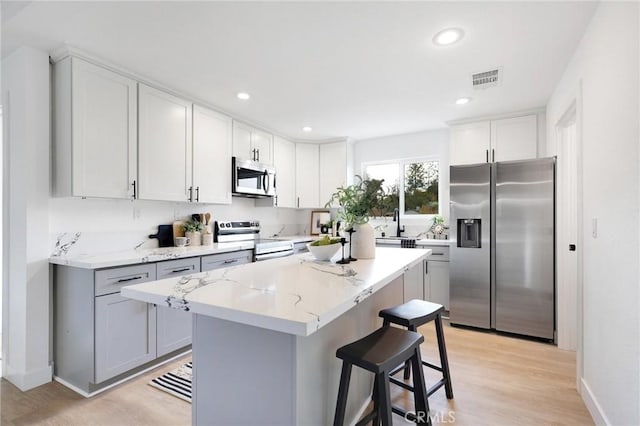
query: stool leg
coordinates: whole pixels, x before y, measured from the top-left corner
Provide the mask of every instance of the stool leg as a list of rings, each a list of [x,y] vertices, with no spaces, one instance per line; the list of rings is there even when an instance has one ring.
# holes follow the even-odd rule
[[[376,374],[377,387],[379,406],[378,418],[380,418],[382,422],[382,426],[392,426],[392,412],[390,396],[389,376],[388,376],[387,372]]]
[[[345,412],[351,373],[352,368],[352,364],[343,360],[342,370],[340,380],[336,409],[334,420],[334,426],[343,426],[344,424]]]
[[[380,410],[378,386],[378,382],[374,377],[374,383],[372,396],[373,402],[373,409],[375,413],[375,415],[372,420],[372,426],[380,426],[380,414],[379,416]]]
[[[405,362],[404,375],[404,379],[406,380],[410,378],[411,368],[411,362],[412,361],[408,360]],[[408,327],[409,331],[417,332],[417,330],[415,326],[412,325]]]
[[[417,418],[417,423],[431,425],[429,406],[423,369],[422,368],[422,363],[419,346],[418,346],[410,360],[413,366],[413,376],[414,398],[415,409]]]
[[[445,341],[442,322],[441,316],[439,313],[435,322],[439,353],[443,375],[445,382],[445,390],[447,399],[453,399],[453,395],[452,386]]]

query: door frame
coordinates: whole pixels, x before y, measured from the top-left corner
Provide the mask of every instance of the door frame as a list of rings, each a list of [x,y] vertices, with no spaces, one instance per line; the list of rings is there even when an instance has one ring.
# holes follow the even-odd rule
[[[555,124],[556,151],[560,168],[565,164],[561,154],[564,150],[560,145],[564,140],[562,133],[565,128],[575,122],[575,131],[576,165],[575,169],[576,195],[576,212],[577,218],[576,241],[577,248],[576,255],[576,286],[575,290],[576,304],[576,387],[579,393],[581,388],[580,384],[583,373],[583,263],[584,238],[583,234],[584,220],[582,211],[583,201],[583,174],[582,113],[582,85],[580,81],[576,93],[570,100],[561,117]],[[556,218],[558,232],[557,245],[556,295],[557,317],[558,324],[567,322],[570,312],[563,311],[558,286],[562,277],[560,274],[567,268],[566,263],[568,259],[566,255],[569,248],[565,247],[566,240],[562,237],[566,234],[558,214]],[[572,349],[565,346],[567,338],[560,333],[567,328],[557,326],[558,334],[557,342],[560,349]],[[566,193],[566,188],[558,188],[558,211],[563,212],[565,200],[560,198]]]

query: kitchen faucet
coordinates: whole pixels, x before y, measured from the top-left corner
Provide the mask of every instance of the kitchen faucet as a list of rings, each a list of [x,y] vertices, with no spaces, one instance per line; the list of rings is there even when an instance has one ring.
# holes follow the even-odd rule
[[[401,227],[400,222],[400,216],[399,209],[395,207],[394,211],[393,222],[397,222],[396,237],[401,237],[401,233],[405,231],[404,226]]]

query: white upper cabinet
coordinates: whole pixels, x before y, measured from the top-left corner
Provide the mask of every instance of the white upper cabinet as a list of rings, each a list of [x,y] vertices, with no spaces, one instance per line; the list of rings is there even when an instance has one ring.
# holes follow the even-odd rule
[[[199,202],[227,204],[231,204],[231,163],[232,141],[232,118],[199,106],[193,105],[193,173],[194,201]]]
[[[491,139],[492,157],[493,161],[506,161],[526,159],[532,159],[537,157],[537,118],[536,115],[525,116],[491,121]]]
[[[243,159],[255,161],[265,164],[273,165],[273,135],[259,130],[240,122],[233,120],[233,156]]]
[[[319,148],[317,144],[313,144],[297,143],[295,151],[296,157],[296,180],[296,207],[303,208],[314,208],[319,207],[320,203],[319,196],[319,182],[320,178],[319,171]]]
[[[150,200],[183,201],[190,201],[195,197],[191,183],[192,179],[192,104],[188,101],[139,83],[139,137],[138,141],[139,163],[138,175],[139,179],[138,198]]]
[[[343,142],[319,144],[319,182],[320,186],[319,191],[320,197],[319,201],[320,207],[324,207],[338,187],[347,185],[347,143]]]
[[[255,151],[255,161],[265,164],[273,165],[273,157],[272,153],[273,141],[273,135],[258,130],[254,130],[252,137],[252,146]]]
[[[276,197],[275,205],[279,207],[286,207],[293,208],[297,206],[295,187],[296,177],[296,147],[294,143],[276,136],[274,137],[273,152],[273,163],[276,169]]]
[[[490,121],[483,121],[474,123],[452,126],[450,132],[451,156],[451,164],[456,165],[481,163],[489,161],[490,125]]]
[[[55,194],[61,196],[102,197],[107,198],[133,198],[137,169],[136,149],[137,143],[136,111],[137,103],[136,82],[120,75],[76,58],[68,57],[56,64],[54,69],[55,135]]]
[[[536,114],[524,116],[463,124],[451,126],[450,133],[451,155],[451,165],[475,164],[479,163],[530,159],[537,158],[538,133],[537,129],[538,125]]]

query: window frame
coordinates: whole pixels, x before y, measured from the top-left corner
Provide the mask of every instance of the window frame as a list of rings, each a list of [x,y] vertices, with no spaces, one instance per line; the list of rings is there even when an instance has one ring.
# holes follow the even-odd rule
[[[361,175],[364,180],[366,177],[366,167],[372,165],[395,164],[398,166],[399,174],[398,178],[399,190],[399,203],[398,207],[400,212],[400,218],[404,221],[431,219],[437,216],[442,216],[442,188],[441,169],[442,159],[438,156],[435,155],[431,156],[426,156],[406,158],[375,161],[366,161],[361,163]],[[405,199],[405,165],[413,163],[427,162],[430,161],[438,161],[438,214],[415,214],[407,215],[404,213]]]

